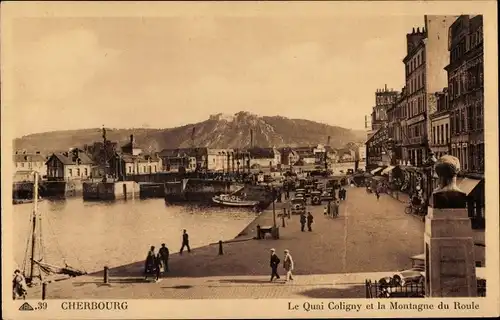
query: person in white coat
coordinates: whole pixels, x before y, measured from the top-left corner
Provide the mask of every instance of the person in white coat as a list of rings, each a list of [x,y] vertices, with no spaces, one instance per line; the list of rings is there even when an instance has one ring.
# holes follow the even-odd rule
[[[285,255],[283,264],[286,271],[286,277],[285,281],[292,280],[293,280],[292,272],[294,268],[294,263],[292,257],[289,252],[289,250],[285,250],[284,253]]]

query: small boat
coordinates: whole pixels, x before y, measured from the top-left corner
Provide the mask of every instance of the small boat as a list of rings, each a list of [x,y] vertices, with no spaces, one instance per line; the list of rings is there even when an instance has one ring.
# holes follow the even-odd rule
[[[212,200],[214,203],[225,206],[238,207],[255,207],[259,202],[260,201],[250,200],[246,200],[234,195],[225,194],[221,194],[213,197]]]

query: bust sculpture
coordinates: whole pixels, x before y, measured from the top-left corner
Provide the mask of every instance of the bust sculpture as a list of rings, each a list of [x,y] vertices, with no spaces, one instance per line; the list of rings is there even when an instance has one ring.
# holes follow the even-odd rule
[[[458,188],[456,181],[456,177],[460,169],[460,163],[458,158],[450,155],[446,155],[438,159],[434,167],[435,171],[439,178],[439,187],[433,192],[433,208],[466,208],[466,194]]]

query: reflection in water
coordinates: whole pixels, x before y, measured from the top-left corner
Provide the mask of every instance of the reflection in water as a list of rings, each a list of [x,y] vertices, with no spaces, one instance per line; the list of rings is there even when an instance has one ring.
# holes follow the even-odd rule
[[[78,268],[83,268],[88,272],[102,270],[103,266],[115,267],[144,259],[150,246],[154,244],[158,249],[161,243],[166,243],[172,254],[180,250],[182,229],[187,229],[190,236],[190,244],[192,248],[199,247],[222,240],[233,239],[256,215],[247,210],[174,206],[167,206],[163,199],[138,200],[110,202],[84,202],[79,198],[60,201],[43,201],[39,203],[39,213],[44,215],[42,226],[45,251],[44,258],[46,262],[60,265],[65,263]],[[21,267],[25,253],[27,237],[30,233],[30,215],[33,208],[32,204],[14,205],[14,245],[15,261]]]

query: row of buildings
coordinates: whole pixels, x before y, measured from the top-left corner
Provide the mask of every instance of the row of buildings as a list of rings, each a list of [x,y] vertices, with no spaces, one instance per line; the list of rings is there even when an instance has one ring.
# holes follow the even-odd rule
[[[423,28],[414,30],[406,35],[407,50],[406,55],[402,60],[405,72],[405,85],[400,91],[384,88],[375,91],[376,102],[372,114],[372,126],[368,133],[366,145],[367,151],[367,171],[384,171],[388,176],[399,177],[405,190],[410,193],[421,192],[428,197],[437,185],[437,177],[432,171],[432,163],[442,155],[450,154],[460,159],[459,187],[470,195],[469,208],[470,215],[484,221],[484,72],[483,49],[483,17],[479,15],[463,15],[461,16],[425,16]]]
[[[263,168],[279,169],[283,167],[309,165],[319,165],[324,166],[333,163],[342,162],[365,161],[365,149],[363,144],[351,144],[347,148],[336,149],[320,144],[315,146],[291,148],[269,148],[253,147],[245,149],[216,149],[203,147],[167,149],[152,154],[144,153],[141,147],[136,144],[133,134],[125,145],[119,147],[118,143],[107,140],[105,128],[103,131],[103,140],[90,145],[86,145],[81,148],[72,148],[66,152],[54,153],[45,158],[40,153],[30,154],[26,152],[15,152],[14,161],[17,181],[30,180],[29,175],[34,170],[39,172],[41,176],[51,180],[65,180],[97,178],[112,176],[119,179],[127,176],[147,174],[153,174],[161,172],[192,172],[196,171],[227,172],[234,173]]]

